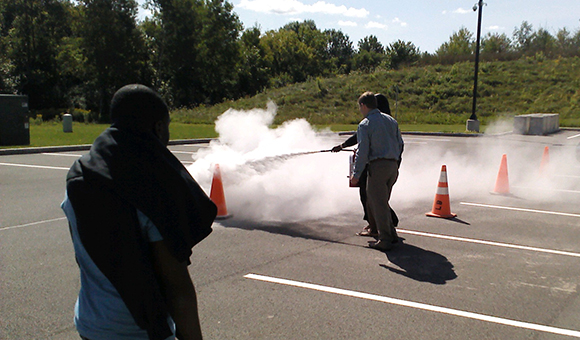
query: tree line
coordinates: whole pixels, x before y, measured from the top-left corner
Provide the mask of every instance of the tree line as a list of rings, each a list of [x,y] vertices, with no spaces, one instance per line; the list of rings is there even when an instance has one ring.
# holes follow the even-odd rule
[[[28,94],[31,111],[55,108],[80,108],[90,112],[89,120],[107,121],[109,100],[116,89],[128,83],[142,83],[157,89],[173,108],[209,105],[258,93],[269,87],[278,87],[312,78],[357,72],[371,72],[378,68],[395,69],[409,65],[451,63],[472,58],[475,49],[473,33],[463,27],[456,32],[432,54],[420,51],[412,42],[398,40],[384,46],[373,34],[361,39],[356,46],[343,31],[333,29],[319,30],[313,20],[289,23],[278,29],[263,32],[259,26],[244,28],[229,1],[220,0],[149,0],[147,5],[153,16],[138,21],[138,3],[133,0],[0,0],[0,93]],[[526,21],[516,27],[511,38],[505,34],[489,33],[481,38],[481,58],[511,59],[542,53],[549,57],[580,55],[580,30],[573,33],[564,28],[553,35],[543,28],[536,30]]]

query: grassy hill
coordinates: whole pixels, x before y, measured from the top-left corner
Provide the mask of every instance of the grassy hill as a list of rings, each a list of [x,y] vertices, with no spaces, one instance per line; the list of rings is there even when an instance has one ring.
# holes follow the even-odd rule
[[[327,78],[312,79],[307,82],[274,89],[269,89],[253,97],[230,101],[213,106],[202,106],[192,109],[180,109],[172,113],[173,122],[212,124],[217,116],[230,108],[239,109],[265,108],[269,99],[278,105],[277,123],[296,118],[305,118],[312,124],[322,125],[339,124],[357,124],[361,119],[356,102],[361,93],[368,90],[386,94],[390,101],[392,113],[401,124],[464,124],[471,114],[474,66],[473,62],[463,62],[452,65],[438,65],[411,67],[399,70],[378,70],[369,74],[355,73]],[[580,126],[580,57],[549,60],[540,53],[533,57],[528,57],[513,61],[480,62],[477,108],[477,115],[482,124],[487,124],[499,118],[531,113],[560,113],[560,126]]]

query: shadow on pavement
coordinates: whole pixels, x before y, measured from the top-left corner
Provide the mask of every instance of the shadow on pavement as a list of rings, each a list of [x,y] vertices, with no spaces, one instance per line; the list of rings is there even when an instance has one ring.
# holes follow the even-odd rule
[[[421,282],[429,282],[435,284],[447,284],[445,283],[458,277],[453,269],[453,264],[443,255],[408,244],[402,244],[386,253],[388,260],[399,268],[397,268],[382,264],[380,266],[393,272]]]
[[[306,239],[352,245],[342,241],[348,238],[354,236],[359,227],[353,226],[349,220],[352,216],[347,215],[343,216],[335,216],[332,222],[328,222],[327,219],[303,221],[299,222],[261,222],[232,219],[225,220],[218,222],[223,226],[229,228],[236,228],[246,230],[258,230],[271,233]]]

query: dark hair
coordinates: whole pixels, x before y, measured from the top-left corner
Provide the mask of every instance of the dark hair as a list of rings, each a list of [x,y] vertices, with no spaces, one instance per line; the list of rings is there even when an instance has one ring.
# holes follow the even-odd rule
[[[373,92],[368,91],[364,93],[359,97],[358,102],[360,104],[365,104],[369,109],[373,109],[377,108],[377,101]]]
[[[116,92],[112,98],[110,110],[110,117],[114,126],[135,129],[141,131],[151,131],[156,122],[169,118],[169,111],[167,106],[158,93],[146,86],[138,84],[131,84],[123,87]]]
[[[374,94],[377,101],[377,107],[379,110],[380,111],[389,115],[391,115],[391,111],[390,109],[388,100],[386,96],[380,93]]]

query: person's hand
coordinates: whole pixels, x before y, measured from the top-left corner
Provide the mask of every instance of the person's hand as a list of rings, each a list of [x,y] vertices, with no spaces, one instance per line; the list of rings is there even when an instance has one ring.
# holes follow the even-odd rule
[[[331,149],[331,152],[338,152],[342,150],[342,144],[341,146],[340,144],[336,146]]]
[[[350,181],[350,185],[353,187],[355,187],[359,186],[359,179],[355,178],[356,177],[351,177]]]

